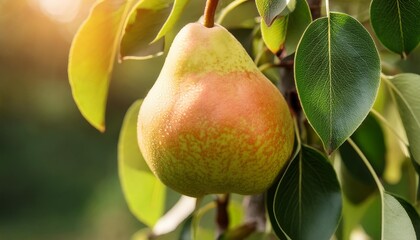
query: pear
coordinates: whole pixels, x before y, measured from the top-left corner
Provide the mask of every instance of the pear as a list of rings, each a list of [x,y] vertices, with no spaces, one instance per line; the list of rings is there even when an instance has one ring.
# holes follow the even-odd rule
[[[234,193],[246,195],[264,192],[274,181],[290,157],[294,142],[294,130],[292,117],[287,104],[278,89],[261,73],[240,43],[224,28],[218,25],[208,28],[199,23],[190,23],[179,32],[173,42],[160,74],[158,78],[144,100],[139,113],[138,122],[138,143],[145,160],[152,171],[163,183],[182,194],[194,197],[200,197],[207,194]]]

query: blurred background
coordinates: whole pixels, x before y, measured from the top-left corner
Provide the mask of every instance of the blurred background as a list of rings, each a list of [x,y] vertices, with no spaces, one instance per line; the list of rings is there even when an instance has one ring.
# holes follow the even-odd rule
[[[117,145],[119,132],[125,112],[134,100],[144,97],[152,85],[163,63],[164,57],[160,57],[146,61],[129,61],[115,65],[111,83],[107,109],[107,130],[103,135],[89,125],[80,114],[72,98],[67,76],[67,61],[71,41],[77,29],[88,14],[94,0],[0,0],[0,239],[12,240],[19,239],[127,239],[143,226],[130,213],[124,201],[118,179],[117,162]],[[419,73],[420,52],[418,48],[408,61],[402,62],[395,56],[391,62],[405,71]],[[203,9],[204,0],[191,2],[175,32],[185,23],[197,20],[202,13],[196,9]]]
[[[67,76],[67,61],[71,41],[77,29],[88,14],[94,0],[0,0],[0,239],[127,239],[142,226],[130,213],[124,201],[118,180],[117,161],[117,145],[119,132],[125,112],[133,101],[144,96],[153,83],[164,58],[160,57],[149,61],[134,61],[116,64],[111,84],[107,110],[107,130],[103,135],[89,125],[80,114],[72,98]]]

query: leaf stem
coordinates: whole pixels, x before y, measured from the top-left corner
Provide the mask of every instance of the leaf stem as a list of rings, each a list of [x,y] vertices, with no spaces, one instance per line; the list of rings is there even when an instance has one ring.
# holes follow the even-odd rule
[[[313,20],[317,19],[321,17],[322,0],[308,0],[307,2],[309,5],[311,13]]]
[[[204,23],[203,23],[205,27],[210,28],[214,27],[214,20],[215,14],[219,0],[207,0],[205,9],[204,14]]]
[[[380,180],[369,161],[360,149],[354,142],[351,138],[348,138],[348,142],[358,154],[361,158],[371,174],[376,184],[377,185],[381,200],[381,219],[382,217],[381,224],[381,232],[382,240],[384,237],[384,204],[385,190]]]
[[[298,155],[301,150],[302,143],[301,140],[301,135],[299,125],[300,127],[299,122],[296,116],[293,117],[294,123],[294,128],[297,142],[297,146],[296,150],[291,159],[294,159]]]
[[[199,223],[201,217],[199,214],[201,213],[202,209],[200,209],[201,204],[204,197],[199,197],[196,199],[196,203],[195,208],[193,213],[192,226],[192,239],[195,240],[197,239],[197,231]]]
[[[329,0],[325,0],[325,4],[326,12],[328,19],[330,16],[330,11],[329,4]]]
[[[283,61],[277,64],[269,63],[265,63],[261,65],[258,67],[261,72],[262,72],[271,68],[293,68],[293,60],[289,61]]]
[[[385,125],[391,130],[394,134],[404,145],[409,146],[409,143],[400,135],[399,134],[391,125],[385,118],[383,115],[374,109],[371,109],[371,113],[376,117]]]
[[[348,142],[353,148],[361,158],[371,174],[374,179],[379,191],[382,198],[383,198],[384,188],[380,180],[372,166],[364,154],[351,138],[350,138],[346,140],[348,141]]]

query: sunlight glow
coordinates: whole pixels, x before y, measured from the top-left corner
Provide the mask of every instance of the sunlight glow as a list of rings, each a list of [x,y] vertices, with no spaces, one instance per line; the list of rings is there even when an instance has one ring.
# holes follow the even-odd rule
[[[37,0],[39,4],[40,9],[47,15],[54,19],[55,20],[61,22],[69,22],[73,20],[76,16],[79,10],[81,4],[81,0]]]

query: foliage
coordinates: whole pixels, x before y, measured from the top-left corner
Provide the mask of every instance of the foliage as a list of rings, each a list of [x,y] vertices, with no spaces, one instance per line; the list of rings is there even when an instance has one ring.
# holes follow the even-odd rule
[[[196,211],[176,216],[177,227],[158,234],[159,220],[171,206],[166,198],[180,198],[157,180],[145,164],[137,145],[135,130],[136,117],[141,101],[135,102],[128,112],[121,131],[119,147],[119,164],[120,178],[127,202],[134,215],[150,228],[138,232],[133,239],[146,239],[155,233],[157,239],[176,238],[189,239],[197,236],[201,239],[214,238],[214,222],[205,221],[205,214],[215,208],[218,217],[224,210],[231,220],[246,215],[243,221],[229,226],[220,233],[220,239],[268,239],[274,235],[281,239],[329,239],[334,235],[339,239],[348,239],[353,231],[363,228],[373,239],[416,239],[420,236],[418,211],[420,190],[417,186],[420,161],[420,103],[417,94],[420,89],[420,76],[412,73],[404,73],[395,65],[389,62],[389,55],[396,54],[406,58],[420,43],[420,4],[418,0],[371,0],[370,16],[362,17],[362,11],[341,12],[351,3],[360,1],[331,1],[332,6],[339,11],[330,11],[329,1],[326,1],[325,15],[317,19],[311,19],[311,11],[320,13],[320,1],[286,0],[222,1],[218,11],[218,23],[229,27],[243,43],[250,38],[250,43],[244,45],[259,67],[284,93],[295,118],[297,132],[296,151],[287,168],[265,194],[265,208],[255,210],[255,206],[232,209],[239,201],[244,201],[249,197],[231,196],[229,211],[212,199],[196,202]],[[119,60],[151,58],[162,54],[165,44],[177,31],[177,23],[190,2],[186,0],[101,0],[94,6],[91,14],[81,27],[73,42],[69,60],[69,76],[75,101],[85,118],[97,129],[104,130],[104,115],[110,75],[118,50]],[[391,190],[391,178],[387,177],[395,161],[406,162],[410,165],[401,175],[415,173],[410,179],[408,193]],[[258,221],[265,217],[267,211],[272,228],[258,227]],[[252,14],[234,18],[235,11],[259,13],[258,18]],[[379,215],[373,211],[376,196],[379,196]],[[375,224],[365,224],[367,218],[371,218]],[[391,116],[399,111],[399,117]],[[396,151],[406,153],[401,156]],[[403,128],[397,127],[402,122]]]

